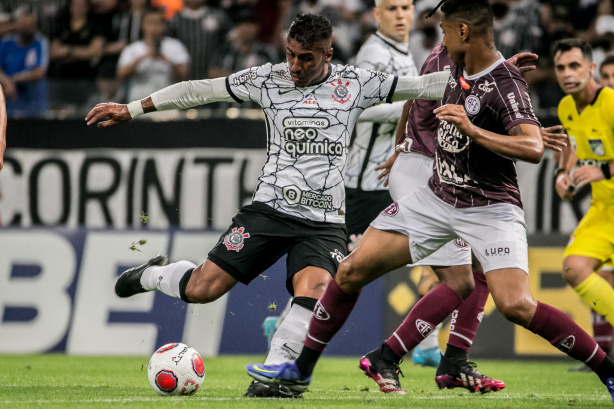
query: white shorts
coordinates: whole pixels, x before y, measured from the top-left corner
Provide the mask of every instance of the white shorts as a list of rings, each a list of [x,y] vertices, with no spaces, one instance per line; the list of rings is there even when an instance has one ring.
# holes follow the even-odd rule
[[[528,273],[528,244],[523,210],[512,204],[499,204],[470,208],[457,209],[437,197],[428,186],[424,187],[394,203],[381,213],[371,224],[376,229],[397,231],[409,237],[411,255],[414,263],[421,262],[451,241],[460,238],[469,245],[480,262],[485,272],[505,268],[518,268]]]
[[[394,201],[398,201],[404,197],[415,192],[422,187],[427,185],[429,180],[433,174],[433,159],[421,154],[411,153],[399,153],[399,154],[391,170],[389,178],[389,191],[391,196]],[[454,266],[471,264],[471,252],[468,246],[460,240],[453,240],[429,256],[419,261],[414,261],[414,265],[439,266]]]

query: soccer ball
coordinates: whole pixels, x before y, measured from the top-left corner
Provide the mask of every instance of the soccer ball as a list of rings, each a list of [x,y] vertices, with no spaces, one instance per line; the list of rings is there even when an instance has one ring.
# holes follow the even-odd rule
[[[151,385],[157,393],[164,396],[187,395],[191,395],[196,392],[204,380],[205,374],[205,370],[203,360],[197,351],[193,348],[182,343],[170,343],[159,348],[152,356],[148,365],[148,378]]]

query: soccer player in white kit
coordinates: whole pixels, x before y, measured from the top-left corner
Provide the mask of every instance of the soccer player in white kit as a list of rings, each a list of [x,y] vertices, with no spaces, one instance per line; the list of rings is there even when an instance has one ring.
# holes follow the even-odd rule
[[[340,262],[347,255],[346,231],[344,224],[345,203],[344,178],[348,146],[355,123],[364,110],[377,104],[415,98],[441,99],[448,75],[433,74],[421,77],[400,77],[345,65],[332,65],[332,27],[325,17],[314,15],[299,15],[290,26],[286,52],[287,62],[250,68],[224,78],[183,82],[153,93],[150,97],[124,105],[111,103],[97,105],[86,117],[87,123],[105,127],[119,124],[148,112],[191,107],[217,101],[254,101],[262,106],[267,128],[267,159],[251,204],[242,208],[203,264],[197,266],[187,260],[168,264],[165,256],[155,257],[145,264],[125,271],[117,281],[115,290],[119,297],[129,297],[142,292],[156,290],[191,303],[209,303],[221,297],[239,281],[246,285],[286,253],[287,257],[286,287],[295,300],[292,309],[277,332],[282,332],[286,343],[295,351],[302,344],[315,304],[334,275]]]

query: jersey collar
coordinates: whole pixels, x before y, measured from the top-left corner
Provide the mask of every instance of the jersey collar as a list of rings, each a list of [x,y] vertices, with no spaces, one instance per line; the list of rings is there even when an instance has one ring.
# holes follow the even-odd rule
[[[409,54],[409,44],[407,41],[406,43],[398,42],[388,37],[383,34],[378,30],[374,35],[394,49],[398,52],[402,54],[407,55]]]
[[[490,66],[481,72],[477,73],[473,75],[469,76],[466,71],[464,67],[463,69],[463,76],[466,80],[470,80],[474,81],[490,73],[491,72],[501,64],[505,62],[506,61],[500,52],[497,54],[501,57]]]

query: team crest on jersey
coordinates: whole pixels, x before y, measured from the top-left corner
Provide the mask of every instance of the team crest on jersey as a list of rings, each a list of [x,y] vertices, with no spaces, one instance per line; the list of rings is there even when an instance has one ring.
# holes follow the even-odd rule
[[[420,319],[417,319],[415,323],[417,329],[424,338],[428,337],[434,330],[434,326],[429,323],[424,321]]]
[[[399,203],[395,202],[390,205],[383,211],[382,212],[383,215],[390,216],[395,216],[398,212],[399,209],[398,204]]]
[[[480,104],[480,100],[477,96],[473,95],[471,95],[466,99],[465,104],[465,109],[467,113],[468,114],[472,116],[476,115],[480,110],[481,105]]]
[[[237,252],[241,250],[244,246],[244,239],[250,238],[250,234],[245,232],[244,227],[236,228],[235,226],[230,233],[226,235],[224,239],[224,243],[228,250],[233,250]]]
[[[487,93],[491,92],[494,88],[495,84],[494,82],[488,82],[486,79],[484,83],[479,85],[478,88],[482,91],[486,93]]]
[[[352,97],[347,87],[349,86],[350,82],[346,80],[345,84],[340,78],[336,82],[330,83],[334,88],[333,92],[332,97],[336,102],[343,104],[347,102]]]
[[[470,89],[470,86],[468,82],[462,76],[459,78],[459,82],[462,88],[466,90]]]

